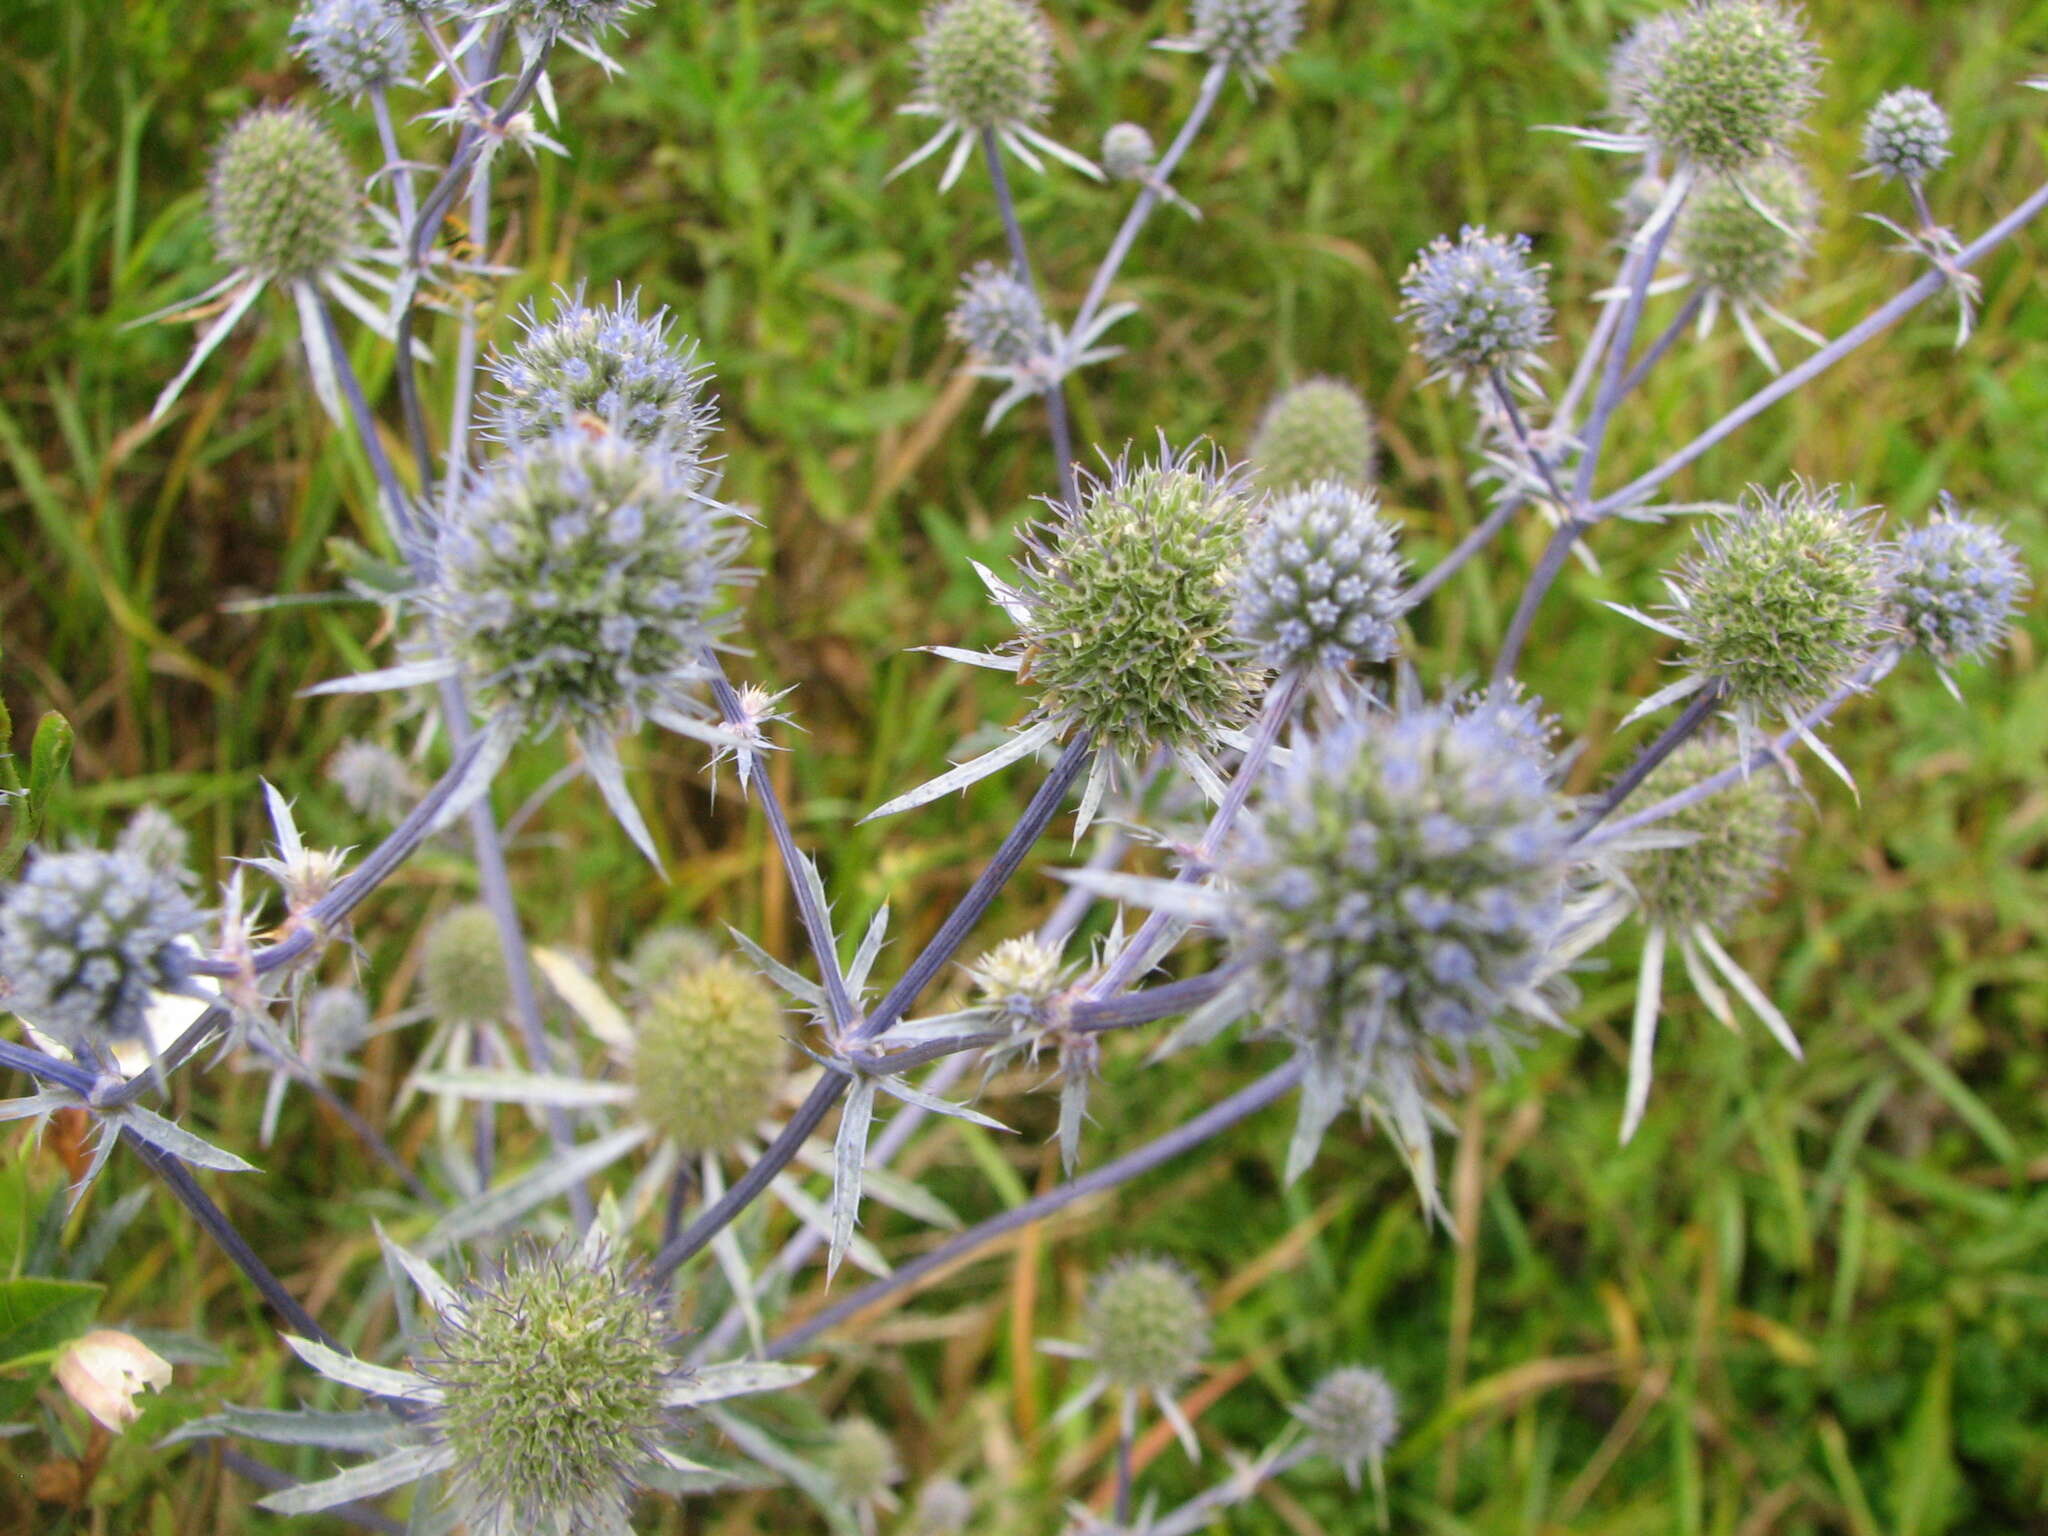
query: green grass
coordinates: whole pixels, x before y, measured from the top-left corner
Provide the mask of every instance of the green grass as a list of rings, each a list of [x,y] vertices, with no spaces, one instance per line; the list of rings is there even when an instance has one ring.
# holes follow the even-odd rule
[[[1275,1185],[1289,1115],[1272,1111],[1194,1159],[1024,1237],[847,1335],[786,1422],[798,1440],[846,1405],[894,1427],[912,1475],[956,1472],[983,1493],[982,1536],[1051,1532],[1062,1500],[1103,1497],[1103,1421],[1048,1425],[1073,1376],[1032,1344],[1070,1333],[1087,1273],[1132,1245],[1182,1257],[1219,1300],[1213,1363],[1193,1398],[1211,1451],[1200,1470],[1150,1438],[1144,1484],[1172,1503],[1223,1472],[1222,1447],[1261,1444],[1323,1368],[1360,1359],[1386,1367],[1410,1407],[1391,1473],[1395,1528],[1429,1533],[1985,1533],[2048,1529],[2048,1069],[2048,630],[2037,617],[1955,706],[1916,659],[1832,733],[1865,788],[1861,805],[1816,769],[1808,837],[1778,901],[1737,945],[1804,1037],[1802,1064],[1676,1000],[1643,1133],[1617,1151],[1633,946],[1611,942],[1576,1022],[1470,1097],[1447,1177],[1464,1243],[1428,1230],[1387,1147],[1346,1126],[1297,1188]],[[513,164],[500,315],[555,282],[636,283],[676,310],[719,370],[729,497],[761,509],[746,672],[788,686],[806,734],[775,767],[849,926],[889,899],[899,916],[885,968],[933,926],[1029,792],[1015,771],[906,820],[857,829],[856,814],[931,772],[964,733],[1018,712],[1010,685],[904,649],[1002,638],[965,558],[1001,562],[1049,467],[1035,407],[984,439],[942,323],[958,273],[1001,247],[996,215],[975,176],[942,200],[928,174],[881,182],[917,137],[891,110],[908,88],[909,0],[667,0],[633,28],[619,82],[577,63],[558,70],[573,160]],[[177,812],[210,856],[260,845],[259,774],[295,793],[309,837],[362,841],[319,769],[341,738],[391,727],[374,703],[299,699],[298,689],[369,661],[373,614],[324,604],[244,613],[234,599],[335,590],[330,540],[377,541],[361,455],[322,424],[281,308],[224,349],[160,430],[138,426],[190,335],[123,325],[204,281],[204,151],[233,112],[295,86],[281,48],[289,7],[255,0],[15,0],[0,40],[0,683],[19,726],[55,707],[77,727],[77,761],[51,835],[102,835],[145,799]],[[1609,44],[1639,7],[1608,0],[1320,0],[1307,47],[1255,101],[1234,86],[1181,181],[1207,218],[1158,217],[1127,270],[1129,353],[1073,391],[1084,440],[1244,438],[1274,385],[1319,370],[1355,379],[1382,414],[1386,492],[1424,566],[1472,523],[1468,407],[1424,383],[1392,320],[1399,274],[1418,245],[1464,220],[1533,232],[1573,339],[1608,272],[1616,165],[1532,126],[1588,120]],[[2036,231],[1986,263],[1983,334],[1959,357],[1932,307],[1679,477],[1674,496],[1718,499],[1797,470],[1919,518],[1939,488],[2006,520],[2037,570],[2048,569],[2048,328]],[[0,1442],[0,1526],[55,1533],[276,1530],[207,1452],[149,1450],[154,1433],[223,1399],[279,1404],[310,1395],[245,1287],[168,1202],[154,1198],[104,1258],[102,1317],[203,1336],[216,1351],[110,1448],[61,1408],[62,1433]],[[1850,180],[1860,111],[1892,85],[1924,84],[1955,112],[1958,156],[1932,196],[1967,235],[2041,180],[2048,100],[2015,88],[2048,49],[2048,3],[1814,3],[1830,91],[1808,151],[1827,214],[1799,318],[1837,331],[1911,274],[1859,211],[1898,208],[1883,188]],[[659,917],[734,923],[790,956],[801,944],[760,825],[706,786],[697,749],[649,736],[635,772],[675,877],[657,884],[582,784],[556,797],[514,850],[528,924],[546,942],[608,956]],[[260,1176],[210,1182],[288,1281],[341,1330],[382,1339],[369,1216],[397,1209],[341,1130],[295,1100]],[[1572,571],[1543,613],[1526,678],[1591,744],[1574,786],[1590,785],[1645,739],[1607,733],[1661,672],[1646,636],[1597,601],[1649,602],[1685,530],[1614,526],[1598,536],[1604,574]],[[1065,77],[1052,131],[1085,149],[1119,116],[1170,129],[1199,71],[1145,45],[1181,25],[1176,5],[1054,0]],[[1088,1160],[1134,1146],[1272,1064],[1274,1048],[1230,1043],[1168,1068],[1143,1069],[1137,1041],[1109,1052]],[[1608,475],[1617,484],[1756,387],[1760,372],[1727,329],[1664,368],[1618,424]],[[1015,1140],[950,1130],[923,1139],[908,1165],[971,1219],[1052,1181],[1049,1098],[1011,1096]],[[1525,527],[1417,616],[1416,662],[1433,681],[1484,669],[1543,535]],[[1123,202],[1066,174],[1018,181],[1040,271],[1070,313]],[[465,861],[433,851],[365,911],[366,976],[382,1009],[404,1007],[422,920],[470,891]],[[1370,1518],[1332,1470],[1309,1467],[1224,1522],[1232,1532],[1347,1535]],[[701,1504],[649,1528],[723,1534],[815,1528],[793,1497],[762,1493]],[[179,1087],[193,1123],[250,1147],[263,1081],[218,1068]],[[13,1138],[0,1182],[0,1225],[10,1230],[64,1179],[63,1148]],[[554,747],[522,753],[498,792],[507,813],[562,764]],[[1027,927],[1056,889],[1028,876],[987,926],[991,939]],[[120,1156],[69,1235],[74,1242],[147,1175]],[[407,1045],[376,1048],[357,1102],[381,1114]],[[907,1254],[928,1236],[877,1213],[872,1234]],[[367,344],[356,355],[381,398],[389,362]]]

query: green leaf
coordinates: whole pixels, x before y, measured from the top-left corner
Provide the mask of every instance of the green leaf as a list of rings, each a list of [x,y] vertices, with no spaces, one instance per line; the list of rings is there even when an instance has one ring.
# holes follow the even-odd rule
[[[55,1351],[88,1330],[104,1287],[92,1283],[23,1276],[0,1283],[0,1419],[11,1419],[27,1408]]]

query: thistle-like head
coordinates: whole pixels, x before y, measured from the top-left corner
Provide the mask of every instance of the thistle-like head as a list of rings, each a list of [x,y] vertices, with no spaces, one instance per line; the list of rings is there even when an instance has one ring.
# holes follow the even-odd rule
[[[1769,766],[1746,775],[1710,797],[1658,821],[1656,830],[1692,836],[1681,846],[1647,848],[1628,857],[1627,873],[1646,919],[1682,933],[1701,927],[1718,934],[1769,894],[1796,831],[1792,820],[1793,794],[1782,773]],[[1693,738],[1675,751],[1646,779],[1642,792],[1649,801],[1676,794],[1724,771],[1741,760],[1734,737],[1717,734]]]
[[[1370,410],[1356,388],[1336,379],[1316,377],[1291,386],[1274,397],[1262,415],[1247,454],[1255,489],[1281,493],[1328,479],[1362,490],[1374,483],[1375,432]]]
[[[974,986],[975,1006],[1014,1030],[1029,1031],[1045,1024],[1051,1002],[1068,986],[1072,969],[1064,963],[1059,948],[1030,935],[1004,940],[966,968]]]
[[[1151,134],[1140,124],[1126,121],[1114,124],[1105,132],[1101,147],[1102,167],[1111,177],[1121,180],[1139,180],[1149,173],[1155,161],[1155,146]]]
[[[1870,509],[1845,507],[1840,489],[1794,481],[1770,493],[1754,486],[1741,502],[1701,526],[1696,550],[1680,564],[1673,585],[1682,610],[1674,624],[1686,635],[1686,665],[1700,675],[1718,681],[1741,711],[1773,715],[1809,704],[1835,688],[1865,659],[1882,637],[1888,550],[1871,529]]]
[[[1874,105],[1865,121],[1862,141],[1863,157],[1868,170],[1888,180],[1901,180],[1917,187],[1949,159],[1951,132],[1948,116],[1927,92],[1910,86],[1889,92]]]
[[[493,432],[507,442],[539,442],[587,417],[603,422],[611,432],[640,447],[659,446],[689,462],[699,461],[717,424],[716,401],[709,395],[709,367],[697,360],[695,342],[675,336],[673,323],[664,310],[643,318],[639,312],[639,294],[621,294],[613,306],[590,306],[579,295],[559,294],[554,312],[545,322],[531,306],[520,315],[525,334],[511,352],[494,358],[489,366],[500,392],[491,399]]]
[[[1088,1294],[1084,1321],[1088,1353],[1111,1388],[1131,1392],[1171,1391],[1196,1369],[1209,1341],[1208,1317],[1201,1293],[1185,1270],[1165,1258],[1133,1256],[1116,1261],[1097,1278]]]
[[[650,0],[510,0],[502,8],[526,31],[549,39],[563,35],[587,39],[620,26],[627,15],[644,7]]]
[[[1401,318],[1413,328],[1415,350],[1440,373],[1456,379],[1500,373],[1510,378],[1526,369],[1549,339],[1551,312],[1545,289],[1546,265],[1530,261],[1528,237],[1491,234],[1482,228],[1466,227],[1456,243],[1441,235],[1418,255],[1403,278]]]
[[[1237,613],[1238,634],[1255,649],[1260,663],[1279,671],[1386,661],[1399,649],[1396,622],[1403,609],[1407,574],[1393,525],[1380,514],[1377,493],[1325,479],[1273,498],[1264,505],[1240,579]]]
[[[915,44],[918,74],[917,105],[939,118],[976,132],[1039,121],[1047,112],[1054,84],[1054,61],[1051,33],[1034,0],[941,0],[925,12],[923,29]]]
[[[973,267],[961,283],[956,302],[947,319],[949,333],[964,345],[976,365],[1004,369],[1022,368],[1044,354],[1050,337],[1046,320],[1033,288],[1010,265],[986,260]]]
[[[1304,0],[1192,0],[1190,7],[1191,35],[1181,47],[1206,54],[1213,62],[1253,75],[1262,75],[1297,46],[1303,29]]]
[[[470,678],[472,696],[483,711],[539,732],[564,724],[583,735],[606,737],[644,717],[662,718],[694,707],[688,689],[706,675],[705,652],[730,619],[721,612],[739,543],[727,510],[704,496],[702,462],[657,445],[644,447],[608,430],[570,426],[536,442],[519,444],[482,473],[439,534],[438,577],[431,598],[448,651]]]
[[[1325,1375],[1295,1412],[1316,1451],[1338,1464],[1355,1489],[1362,1469],[1380,1463],[1400,1433],[1400,1400],[1384,1373],[1370,1367],[1338,1368]]]
[[[439,1022],[487,1022],[507,1017],[512,1001],[499,928],[489,909],[479,902],[451,907],[428,932],[423,947],[420,972],[422,1000],[430,1017]]]
[[[1734,302],[1771,302],[1796,275],[1817,227],[1815,195],[1806,175],[1789,161],[1773,159],[1752,166],[1738,176],[1707,176],[1694,185],[1672,234],[1673,256],[1692,278],[1708,290]]]
[[[748,1134],[773,1107],[786,1067],[785,1018],[774,993],[758,975],[726,957],[674,969],[664,981],[651,985],[635,1012],[631,1071],[636,1115],[690,1153],[723,1150]]]
[[[336,137],[309,111],[296,105],[260,108],[238,118],[215,149],[210,177],[210,202],[215,243],[222,260],[262,278],[288,283],[306,280],[331,269],[354,249],[360,224],[358,181]]]
[[[1025,667],[1019,674],[1039,689],[1038,715],[1089,729],[1128,761],[1141,758],[1156,745],[1199,751],[1248,717],[1262,675],[1233,634],[1233,614],[1250,515],[1240,475],[1217,459],[1204,460],[1189,451],[1134,463],[1121,459],[1104,479],[1085,478],[1078,510],[1035,529],[1023,582]]]
[[[148,1039],[147,1016],[155,993],[185,990],[191,980],[191,953],[181,941],[201,924],[201,914],[177,877],[128,852],[79,851],[38,856],[0,901],[0,974],[9,986],[6,1005],[82,1057],[98,1057],[120,1042]]]
[[[1900,637],[1923,648],[1941,665],[1980,660],[2006,643],[2013,619],[2025,601],[2030,584],[2018,548],[1999,528],[1960,511],[1944,493],[1942,509],[1924,525],[1908,531],[1896,543],[1889,585],[1889,608]]]
[[[1797,11],[1777,0],[1695,0],[1670,26],[1659,26],[1638,58],[1639,71],[1629,90],[1629,108],[1651,140],[1679,163],[1713,171],[1735,173],[1789,148],[1817,94],[1818,58]]]
[[[842,1419],[836,1426],[825,1458],[827,1474],[839,1495],[854,1506],[873,1506],[893,1500],[890,1490],[903,1477],[894,1442],[873,1420],[860,1415]]]
[[[304,57],[329,93],[354,101],[368,91],[387,89],[405,75],[413,54],[415,35],[406,17],[386,0],[310,0],[292,23],[293,52]]]

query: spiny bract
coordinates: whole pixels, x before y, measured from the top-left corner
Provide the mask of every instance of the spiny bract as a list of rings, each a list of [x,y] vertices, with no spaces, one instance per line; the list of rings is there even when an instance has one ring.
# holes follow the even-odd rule
[[[1774,713],[1811,703],[1829,692],[1863,661],[1881,636],[1887,549],[1873,534],[1867,509],[1845,508],[1840,490],[1795,481],[1772,493],[1753,486],[1741,503],[1700,525],[1697,550],[1682,561],[1674,580],[1682,608],[1673,623],[1687,638],[1686,664],[1697,674],[1721,682],[1731,700],[1747,710]]]
[[[1253,536],[1240,587],[1237,622],[1239,634],[1256,649],[1260,663],[1279,671],[1386,661],[1400,647],[1396,622],[1403,608],[1406,572],[1392,524],[1381,516],[1376,493],[1325,479],[1267,501]]]
[[[636,445],[658,445],[691,461],[701,456],[717,423],[717,407],[708,394],[709,368],[697,361],[694,341],[677,341],[665,310],[642,318],[638,293],[620,295],[614,306],[587,306],[579,296],[561,295],[553,316],[544,322],[530,305],[520,316],[526,333],[509,354],[495,358],[489,368],[501,391],[492,400],[494,433],[508,441],[539,441],[589,415]]]
[[[1890,586],[1890,605],[1899,633],[1910,642],[1923,647],[1941,664],[1980,659],[2003,645],[2028,589],[2028,578],[2017,547],[1996,527],[1961,512],[1944,496],[1942,510],[1923,526],[1908,531],[1897,542]]]
[[[663,1399],[684,1374],[673,1356],[664,1306],[635,1274],[610,1262],[588,1263],[579,1255],[527,1245],[517,1248],[502,1269],[471,1281],[437,1323],[429,1356],[414,1363],[444,1394],[430,1425],[454,1454],[450,1502],[477,1536],[525,1536],[536,1531],[567,1536],[609,1536],[623,1529],[644,1474],[655,1467],[674,1418]]]
[[[1942,108],[1924,90],[1908,87],[1892,91],[1879,100],[1868,115],[1863,130],[1863,157],[1868,169],[1887,179],[1898,179],[1918,186],[1949,158],[1951,132],[1948,119]]]
[[[1694,836],[1682,846],[1649,848],[1629,856],[1626,870],[1646,919],[1684,933],[1703,926],[1717,935],[1769,894],[1794,833],[1791,789],[1776,767],[1764,767],[1743,776],[1705,800],[1658,821],[1656,830]],[[1653,771],[1639,794],[1651,802],[1684,791],[1736,764],[1740,759],[1734,738],[1718,734],[1687,741]]]
[[[1499,373],[1511,377],[1522,371],[1548,339],[1551,312],[1544,285],[1545,265],[1530,262],[1528,237],[1491,234],[1482,228],[1466,227],[1455,244],[1441,235],[1419,254],[1402,279],[1403,306],[1399,317],[1414,329],[1416,350],[1440,372],[1454,378]]]
[[[966,347],[975,363],[1002,368],[1020,368],[1044,353],[1048,337],[1045,316],[1031,287],[1006,264],[986,260],[973,267],[962,281],[956,302],[947,319],[949,332]]]
[[[1326,1374],[1296,1411],[1316,1450],[1336,1463],[1354,1488],[1358,1486],[1360,1472],[1368,1465],[1381,1461],[1397,1437],[1400,1425],[1399,1396],[1381,1371],[1366,1367],[1343,1367]]]
[[[758,976],[729,959],[721,958],[696,966],[676,969],[665,981],[651,986],[633,1018],[635,1030],[631,1072],[637,1117],[673,1139],[686,1152],[721,1151],[749,1133],[774,1104],[785,1066],[784,1017],[774,994]]]
[[[210,205],[216,246],[223,261],[261,277],[286,282],[305,280],[331,268],[351,253],[359,227],[358,181],[337,139],[312,113],[298,106],[265,107],[247,113],[231,127],[215,151],[210,178]]]
[[[468,673],[473,698],[487,714],[505,714],[538,732],[564,723],[581,732],[607,735],[640,719],[694,710],[689,686],[706,676],[705,651],[725,624],[719,608],[738,544],[726,510],[702,495],[703,466],[655,446],[643,448],[608,431],[568,428],[535,443],[518,445],[483,474],[440,534],[438,582],[433,595],[445,645]]]
[[[1361,489],[1372,484],[1375,437],[1371,413],[1360,393],[1345,382],[1328,378],[1310,378],[1283,391],[1270,402],[1260,420],[1247,454],[1255,489],[1277,493],[1328,479]]]
[[[76,1055],[95,1056],[116,1042],[147,1038],[147,1015],[155,993],[182,991],[190,984],[192,953],[179,941],[199,926],[201,914],[176,877],[131,853],[82,851],[38,856],[0,903],[0,980],[5,980],[5,1005],[60,1041]]]
[[[1250,969],[1270,1005],[1271,1022],[1357,1091],[1379,1078],[1412,1078],[1414,1065],[1440,1047],[1460,1059],[1474,1041],[1498,1041],[1498,1026],[1510,1012],[1545,1013],[1537,995],[1562,924],[1572,860],[1544,724],[1533,706],[1508,696],[1486,696],[1467,708],[1408,700],[1390,713],[1369,713],[1362,703],[1296,744],[1250,809],[1224,871],[1235,892],[1227,928],[1233,955]]]
[[[1648,137],[1682,164],[1734,173],[1788,147],[1817,94],[1818,59],[1795,11],[1775,0],[1695,0],[1670,30],[1654,33],[1632,96]]]
[[[1672,234],[1672,253],[1679,265],[1702,287],[1736,302],[1772,300],[1795,276],[1816,229],[1815,199],[1811,185],[1796,165],[1773,159],[1749,168],[1739,176],[1703,176],[1690,193]]]
[[[1125,1391],[1168,1391],[1194,1371],[1208,1345],[1208,1317],[1202,1297],[1190,1276],[1173,1262],[1153,1257],[1129,1257],[1116,1262],[1099,1276],[1090,1291],[1084,1312],[1088,1352],[1110,1387]]]
[[[1040,12],[1032,0],[942,0],[925,13],[923,29],[915,44],[919,75],[918,100],[938,117],[977,131],[1017,123],[1029,124],[1045,116],[1054,80],[1052,37]]]
[[[311,0],[292,23],[293,51],[305,58],[328,91],[353,101],[369,90],[387,88],[406,73],[416,38],[406,19],[384,0]]]
[[[1023,574],[1026,607],[1024,679],[1040,689],[1037,717],[1063,720],[1094,731],[1129,761],[1157,746],[1198,750],[1247,717],[1262,676],[1233,634],[1233,609],[1249,513],[1238,474],[1185,453],[1138,464],[1118,463],[1106,480],[1087,479],[1077,513],[1036,529],[1030,544],[1034,558]]]

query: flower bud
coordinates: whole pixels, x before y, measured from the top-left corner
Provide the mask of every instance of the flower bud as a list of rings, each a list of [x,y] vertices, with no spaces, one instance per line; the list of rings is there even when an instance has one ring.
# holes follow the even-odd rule
[[[1499,372],[1511,377],[1525,367],[1549,338],[1550,308],[1544,288],[1545,265],[1530,262],[1528,237],[1489,234],[1482,228],[1466,227],[1456,244],[1441,236],[1419,254],[1403,278],[1401,318],[1415,330],[1415,349],[1440,373],[1455,378]]]
[[[1923,647],[1942,665],[1981,659],[2004,644],[2029,586],[2018,548],[1996,527],[1959,512],[1944,494],[1942,510],[1924,526],[1910,530],[1897,543],[1890,581],[1889,605],[1899,633],[1909,642]]]
[[[1949,158],[1951,132],[1947,115],[1926,91],[1909,87],[1890,92],[1878,101],[1867,117],[1863,133],[1863,157],[1868,168],[1884,178],[1920,185]]]
[[[1701,926],[1717,934],[1769,895],[1796,830],[1791,819],[1792,793],[1782,773],[1771,767],[1749,773],[1711,797],[1657,822],[1657,831],[1693,835],[1683,846],[1647,848],[1628,857],[1627,874],[1647,919],[1684,935]],[[1717,734],[1694,738],[1675,750],[1646,780],[1640,794],[1652,801],[1679,793],[1731,767],[1741,759],[1734,739]]]
[[[352,250],[360,224],[357,180],[338,141],[311,113],[297,105],[257,109],[244,115],[230,129],[215,151],[210,182],[211,211],[216,245],[223,261],[263,278],[286,282],[300,281],[333,267]]]
[[[1117,1261],[1096,1280],[1087,1300],[1085,1323],[1089,1353],[1111,1387],[1123,1391],[1170,1391],[1195,1370],[1208,1344],[1208,1320],[1202,1297],[1188,1273],[1168,1260],[1148,1257],[1130,1257]]]
[[[963,280],[955,306],[948,316],[948,331],[966,347],[975,364],[1011,370],[1024,366],[1044,354],[1049,339],[1045,316],[1031,287],[1009,265],[986,261],[976,265]]]
[[[1749,168],[1738,177],[1704,176],[1694,187],[1678,219],[1672,236],[1673,258],[1703,287],[1734,302],[1771,302],[1795,276],[1817,228],[1814,192],[1804,173],[1787,161],[1771,160]]]
[[[356,101],[367,91],[386,89],[405,74],[413,53],[414,35],[405,18],[385,0],[311,0],[292,22],[293,51],[306,59],[326,89],[337,96]]]
[[[1265,72],[1297,46],[1303,27],[1303,0],[1193,0],[1190,9],[1192,32],[1189,51],[1205,52],[1213,62],[1253,74]]]
[[[1044,1024],[1049,1003],[1068,985],[1069,968],[1063,964],[1059,948],[1028,935],[1001,942],[967,968],[974,984],[976,1005],[1014,1028],[1027,1029]]]
[[[1381,662],[1395,654],[1399,645],[1396,621],[1403,608],[1406,569],[1397,551],[1395,530],[1380,514],[1376,494],[1326,480],[1270,500],[1255,531],[1240,582],[1237,616],[1238,635],[1256,648],[1260,663],[1279,671],[1346,666],[1356,661]]]
[[[423,1000],[429,1017],[438,1022],[484,1022],[506,1018],[512,1005],[499,928],[489,909],[478,902],[454,907],[440,918],[426,937],[420,972]]]
[[[536,442],[591,416],[634,445],[659,445],[691,462],[700,458],[717,423],[717,407],[708,394],[709,369],[696,360],[696,344],[671,336],[673,324],[664,311],[642,319],[637,293],[621,296],[616,306],[586,306],[579,297],[563,296],[553,317],[543,323],[531,306],[521,314],[525,335],[511,353],[494,359],[489,368],[501,391],[492,400],[494,433],[508,442]]]
[[[1120,122],[1111,126],[1104,134],[1101,150],[1103,168],[1113,177],[1120,180],[1140,180],[1151,170],[1155,159],[1155,147],[1151,136],[1145,128],[1135,122]]]
[[[1035,121],[1045,115],[1053,89],[1054,64],[1051,34],[1037,6],[1029,0],[941,0],[925,13],[923,30],[915,45],[919,75],[918,102],[938,117],[976,131]]]
[[[1654,33],[1631,97],[1651,140],[1681,163],[1724,172],[1738,172],[1789,147],[1817,93],[1818,60],[1795,12],[1777,0],[1695,0],[1670,29]]]
[[[857,1416],[843,1419],[835,1426],[834,1437],[826,1456],[826,1472],[842,1498],[855,1505],[871,1505],[887,1500],[892,1486],[901,1480],[902,1472],[894,1444],[885,1432],[869,1418]]]
[[[1328,1373],[1296,1411],[1316,1451],[1337,1463],[1354,1489],[1359,1485],[1359,1474],[1366,1466],[1380,1463],[1398,1436],[1400,1424],[1400,1399],[1382,1372],[1366,1367],[1344,1367]]]
[[[396,824],[422,796],[418,780],[404,759],[384,745],[365,740],[348,740],[337,749],[327,765],[327,778],[338,788],[346,805],[356,814],[376,823]]]
[[[1324,479],[1362,490],[1372,484],[1375,437],[1371,413],[1359,393],[1348,384],[1330,378],[1311,378],[1282,391],[1267,405],[1247,454],[1255,489],[1276,492],[1300,488]]]
[[[782,1081],[785,1062],[784,1017],[773,993],[759,977],[730,959],[719,958],[698,966],[680,969],[650,987],[635,1015],[631,1074],[638,1117],[691,1153],[723,1150],[747,1134],[771,1110]]]

